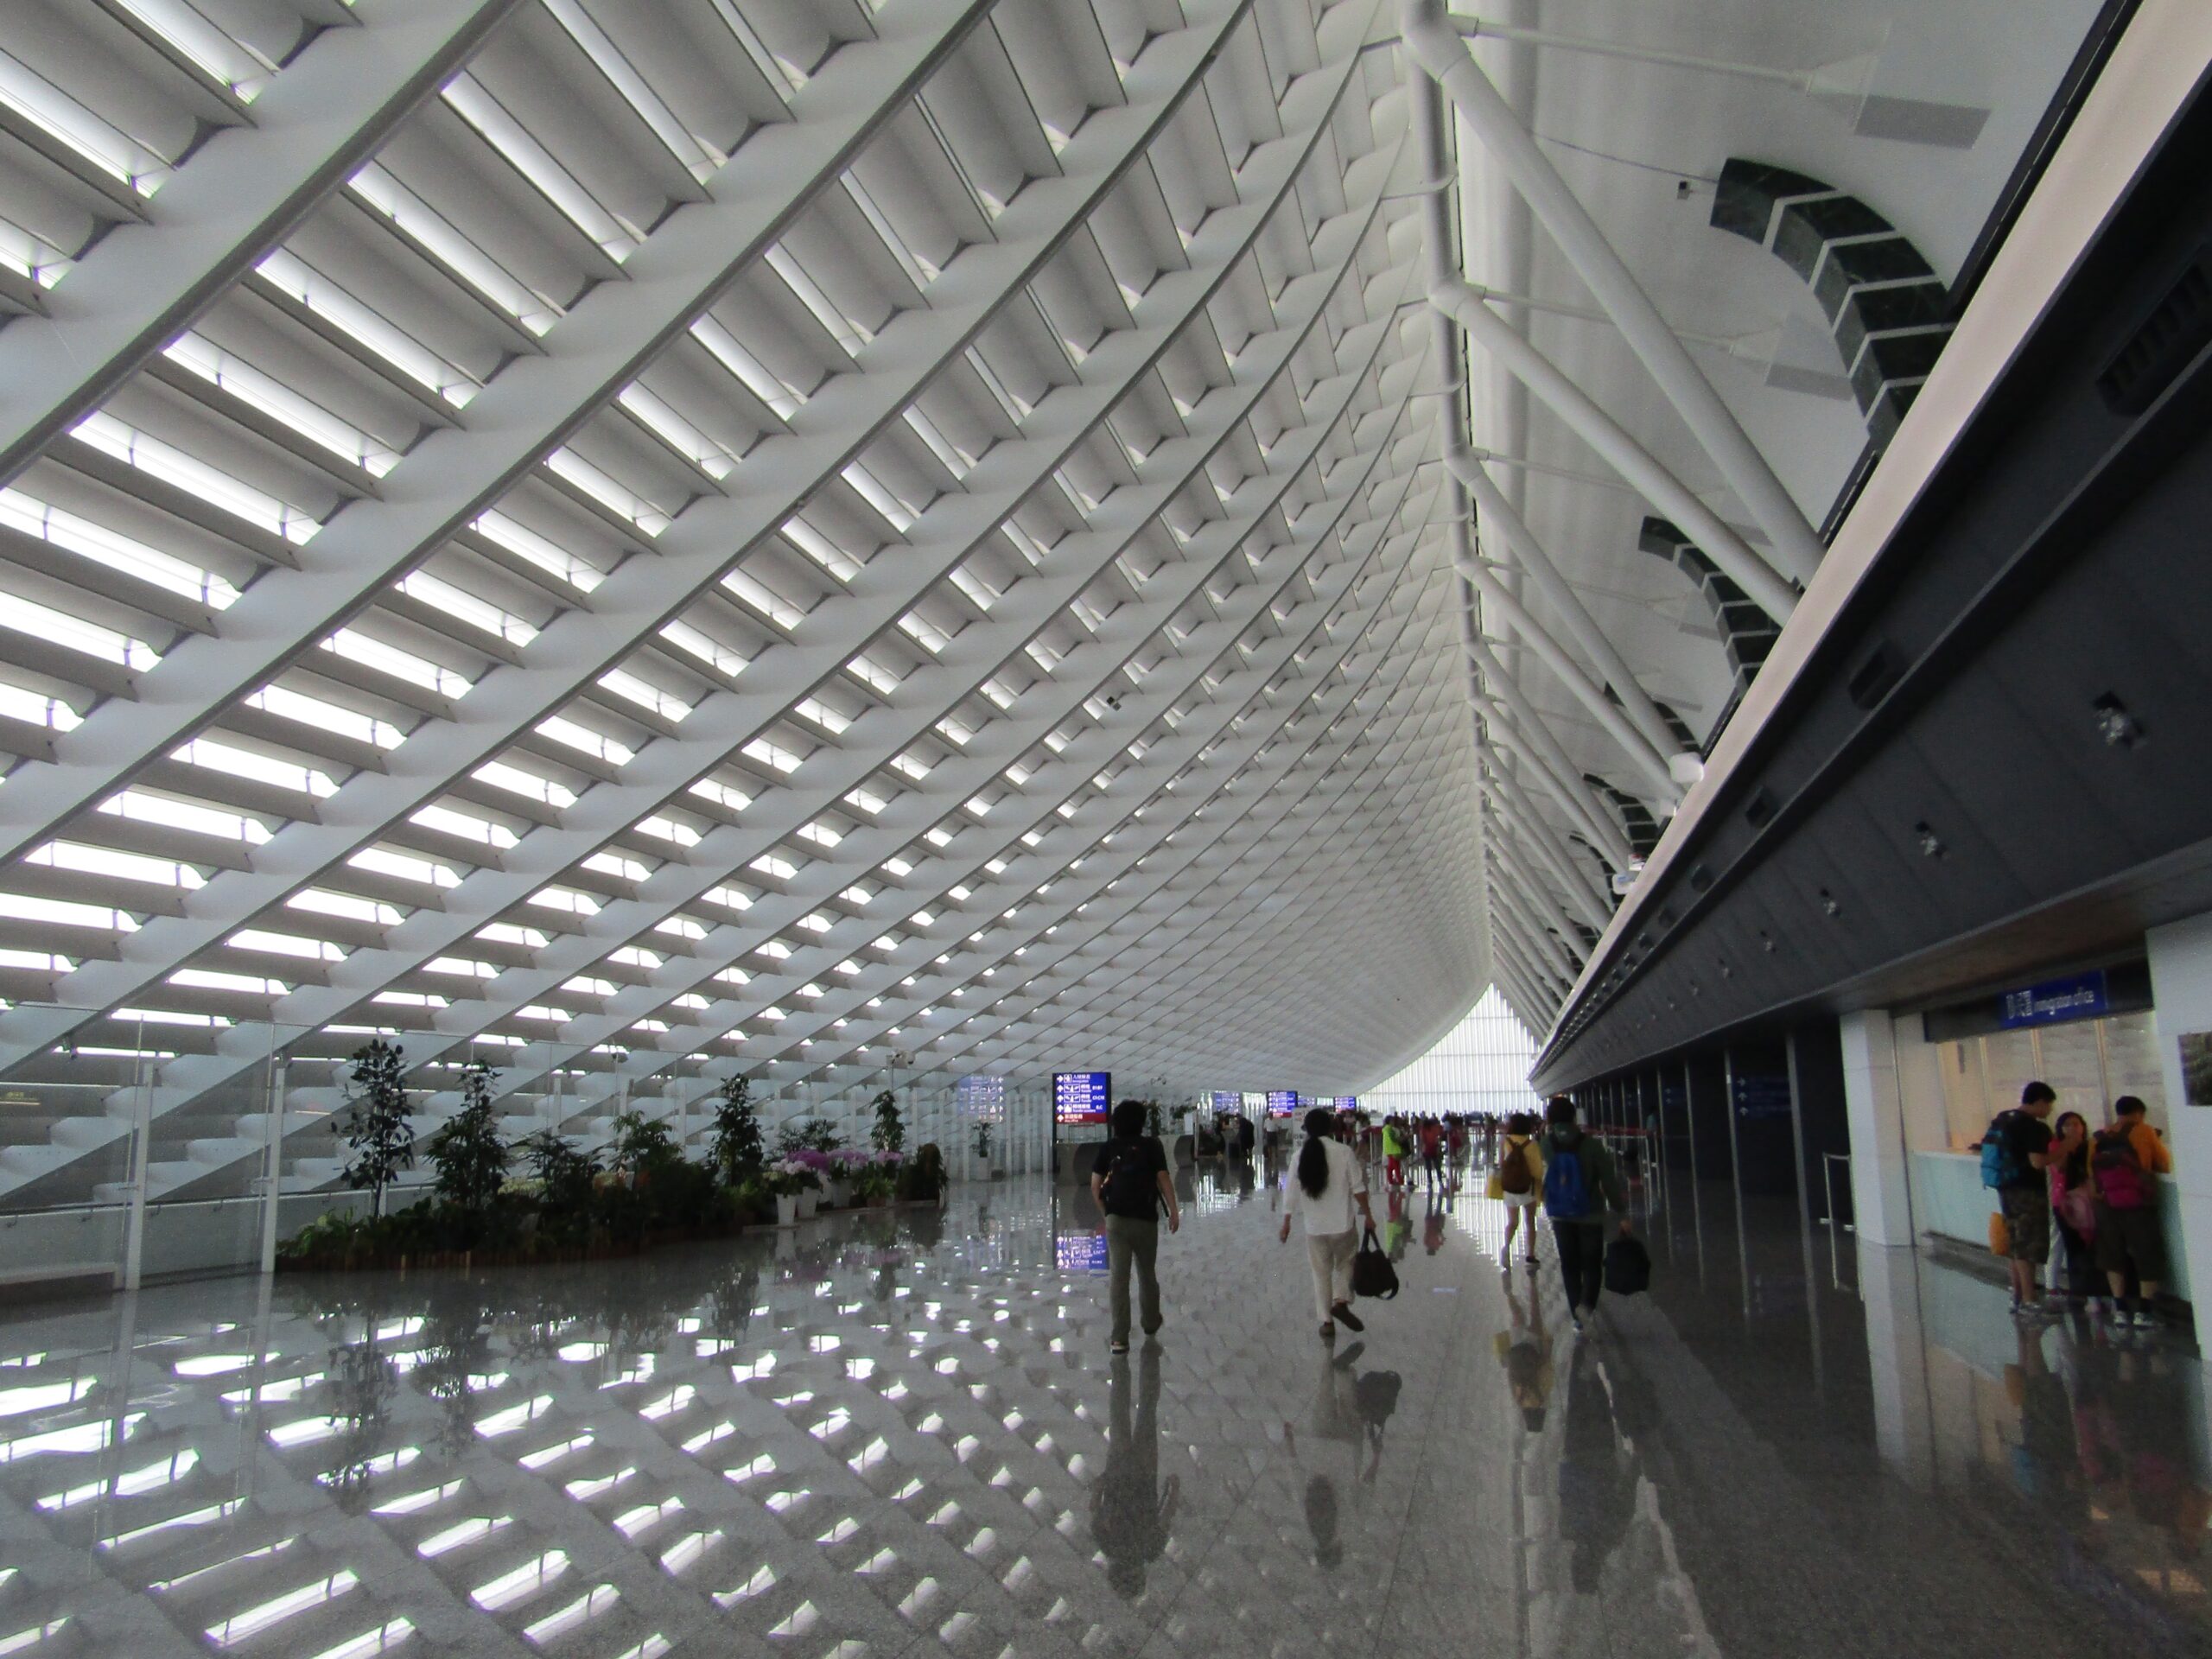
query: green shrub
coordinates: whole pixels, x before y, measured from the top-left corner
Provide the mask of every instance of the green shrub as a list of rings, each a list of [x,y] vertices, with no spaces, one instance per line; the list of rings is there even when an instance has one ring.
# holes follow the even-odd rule
[[[801,1150],[828,1154],[839,1150],[843,1143],[834,1127],[823,1119],[807,1119],[786,1123],[779,1130],[778,1150],[785,1154]]]
[[[499,1198],[514,1152],[499,1134],[491,1089],[499,1073],[483,1062],[471,1062],[464,1071],[461,1109],[430,1135],[426,1153],[436,1170],[436,1189],[442,1198],[467,1212],[487,1211]]]
[[[898,1196],[904,1201],[933,1201],[941,1196],[946,1185],[946,1172],[941,1148],[934,1141],[924,1143],[913,1156],[898,1167]]]

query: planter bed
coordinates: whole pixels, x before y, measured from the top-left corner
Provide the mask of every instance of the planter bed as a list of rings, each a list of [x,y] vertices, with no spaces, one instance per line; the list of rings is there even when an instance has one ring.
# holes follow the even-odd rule
[[[287,1273],[317,1273],[515,1267],[586,1262],[632,1257],[670,1246],[732,1238],[747,1232],[772,1232],[780,1230],[772,1214],[745,1222],[654,1230],[626,1241],[599,1236],[583,1243],[567,1243],[493,1249],[450,1249],[416,1252],[378,1251],[319,1252],[302,1255],[279,1251],[276,1270]],[[823,1207],[812,1219],[941,1206],[941,1198],[853,1204],[836,1209]]]

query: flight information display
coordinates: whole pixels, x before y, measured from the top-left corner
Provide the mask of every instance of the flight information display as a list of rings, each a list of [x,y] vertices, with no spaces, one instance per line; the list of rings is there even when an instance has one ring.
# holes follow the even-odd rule
[[[1268,1091],[1266,1096],[1266,1111],[1269,1116],[1294,1116],[1298,1109],[1300,1097],[1296,1091]]]
[[[1353,1111],[1357,1109],[1357,1096],[1346,1096],[1335,1097],[1334,1103],[1336,1109],[1341,1111]]]
[[[1110,1107],[1110,1073],[1102,1071],[1054,1073],[1053,1086],[1055,1122],[1059,1125],[1104,1125],[1109,1122]]]

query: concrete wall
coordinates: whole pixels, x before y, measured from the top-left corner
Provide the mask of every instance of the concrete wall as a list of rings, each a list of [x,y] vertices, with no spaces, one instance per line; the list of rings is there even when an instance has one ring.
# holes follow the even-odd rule
[[[2156,1007],[2155,1017],[2170,1122],[2169,1140],[2176,1167],[2171,1185],[2179,1199],[2177,1270],[2183,1255],[2196,1280],[2212,1287],[2212,1106],[2187,1104],[2181,1074],[2179,1038],[2185,1033],[2212,1032],[2212,914],[2152,930],[2145,937]]]

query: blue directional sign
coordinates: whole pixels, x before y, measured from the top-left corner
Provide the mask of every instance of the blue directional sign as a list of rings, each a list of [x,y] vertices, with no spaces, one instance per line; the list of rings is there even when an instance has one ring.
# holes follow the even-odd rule
[[[1053,1084],[1055,1122],[1060,1125],[1103,1125],[1109,1122],[1110,1109],[1110,1073],[1101,1071],[1054,1073]]]
[[[1270,1116],[1294,1116],[1298,1109],[1299,1096],[1295,1090],[1268,1091],[1266,1098],[1266,1112]]]

